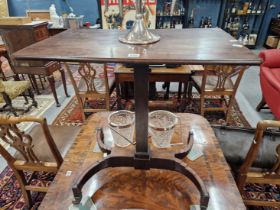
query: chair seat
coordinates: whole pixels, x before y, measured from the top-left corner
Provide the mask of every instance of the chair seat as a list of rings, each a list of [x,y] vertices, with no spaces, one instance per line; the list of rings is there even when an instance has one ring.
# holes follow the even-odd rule
[[[97,92],[103,94],[105,94],[106,93],[105,82],[104,78],[95,78],[94,81],[94,85],[96,89]],[[86,90],[88,90],[87,86],[84,80],[82,78],[81,81],[79,83],[78,88],[80,92],[85,92],[83,93],[89,92]],[[111,90],[115,82],[115,77],[108,77],[108,80],[109,90]]]
[[[4,85],[5,93],[11,98],[9,99],[13,99],[17,97],[27,90],[29,87],[30,89],[30,82],[28,81],[2,81],[3,87]],[[0,95],[0,101],[1,103],[4,102],[2,95]]]
[[[73,143],[80,130],[80,127],[76,126],[54,126],[48,125],[49,129],[52,136],[57,147],[60,152],[61,156],[64,158],[67,152]],[[53,156],[45,138],[45,136],[42,129],[40,125],[36,125],[31,131],[28,135],[31,135],[34,143],[34,146],[33,150],[36,155],[41,161],[50,162],[55,162],[55,160]],[[22,156],[18,151],[15,155],[15,158],[21,160],[25,160]]]
[[[213,76],[209,75],[211,76],[207,76],[206,81],[206,85],[205,89],[208,90],[215,90],[217,84],[218,78],[217,76]],[[204,76],[199,75],[196,75],[192,76],[193,81],[200,87],[202,86],[202,77]],[[225,85],[225,89],[232,90],[234,87],[232,80],[229,78],[228,80],[227,78]]]

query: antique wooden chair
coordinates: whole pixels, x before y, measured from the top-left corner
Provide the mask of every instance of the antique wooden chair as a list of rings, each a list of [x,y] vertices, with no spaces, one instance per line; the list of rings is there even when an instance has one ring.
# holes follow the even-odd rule
[[[276,148],[276,160],[273,166],[270,170],[258,170],[252,167],[257,158],[259,152],[263,143],[263,135],[267,128],[280,128],[280,121],[273,121],[265,120],[258,123],[256,133],[255,131],[255,136],[250,148],[244,161],[240,168],[237,180],[238,187],[240,191],[243,196],[244,202],[247,205],[262,206],[280,206],[280,202],[270,201],[250,200],[244,196],[245,192],[244,190],[244,186],[249,183],[267,184],[278,185],[280,184],[280,144]]]
[[[12,112],[16,117],[17,115],[17,111],[21,111],[26,112],[31,108],[31,106],[37,107],[37,103],[34,97],[34,95],[31,89],[30,82],[28,81],[10,81],[12,80],[6,81],[2,81],[0,78],[0,103],[5,103],[5,105],[4,106],[0,108],[0,111],[8,111]],[[28,96],[32,99],[32,103],[28,106],[26,108],[22,108],[14,107],[12,101],[14,99],[18,97],[19,96],[23,96],[25,100],[25,104],[28,104],[28,101],[27,96]]]
[[[19,74],[27,74],[31,80],[32,84],[37,92],[37,94],[40,94],[35,76],[35,75],[41,76],[47,77],[51,89],[56,102],[57,106],[60,106],[57,95],[55,85],[55,81],[53,73],[56,71],[60,72],[65,93],[66,96],[69,97],[67,90],[65,75],[64,71],[59,62],[55,62],[51,61],[52,62],[38,61],[21,61],[13,59],[12,54],[17,51],[34,43],[35,43],[34,38],[31,33],[29,29],[19,29],[15,30],[1,34],[3,40],[7,49],[11,62],[10,66],[11,66],[14,73]]]
[[[110,96],[113,91],[115,87],[115,77],[110,76],[108,77],[107,65],[105,63],[102,70],[98,69],[94,69],[90,63],[81,63],[79,67],[78,72],[82,79],[77,83],[68,64],[66,63],[65,65],[73,86],[75,91],[76,97],[78,98],[78,102],[83,112],[83,120],[85,120],[85,113],[89,112],[110,111]],[[105,108],[94,108],[90,107],[90,101],[95,100],[101,100],[105,100]]]
[[[32,201],[30,191],[47,192],[48,188],[47,186],[37,186],[31,185],[32,178],[37,171],[52,172],[56,173],[63,162],[63,158],[72,144],[79,131],[80,127],[58,126],[48,126],[45,118],[31,117],[17,117],[0,115],[0,139],[5,143],[17,150],[15,154],[11,154],[10,150],[6,150],[0,143],[0,155],[5,158],[9,166],[13,171],[20,185],[23,195],[28,207],[32,208]],[[36,124],[28,134],[21,130],[18,123],[26,123],[31,122]],[[23,171],[28,171],[32,172],[31,176],[28,180],[24,175]]]
[[[234,100],[235,100],[235,95],[244,71],[248,67],[236,66],[220,66],[208,65],[204,66],[204,70],[197,75],[196,74],[191,77],[191,81],[189,83],[188,92],[188,96],[191,101],[192,97],[192,87],[196,88],[200,95],[200,113],[203,117],[205,112],[210,111],[224,111],[226,118],[225,120],[228,124],[230,114]],[[207,107],[205,103],[208,96],[213,97],[218,97],[220,100],[220,106],[211,107]],[[234,76],[237,76],[237,78],[233,79]]]

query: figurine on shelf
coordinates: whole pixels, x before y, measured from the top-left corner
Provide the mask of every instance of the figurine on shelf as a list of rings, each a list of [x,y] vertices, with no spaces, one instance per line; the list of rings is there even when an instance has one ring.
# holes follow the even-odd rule
[[[194,9],[192,9],[191,15],[188,22],[188,27],[190,28],[194,28]]]

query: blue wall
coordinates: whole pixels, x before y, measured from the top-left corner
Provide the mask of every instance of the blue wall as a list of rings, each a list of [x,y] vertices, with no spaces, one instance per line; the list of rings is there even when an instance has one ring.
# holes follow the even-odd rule
[[[60,15],[65,12],[69,12],[69,11],[68,7],[64,1],[60,0],[9,0],[9,8],[10,16],[25,16],[25,11],[29,9],[48,9],[52,3],[56,5],[57,13]],[[69,0],[69,2],[73,9],[74,9],[74,13],[77,15],[85,15],[84,21],[89,21],[94,24],[99,16],[97,2],[96,0],[84,0],[80,1],[76,0]]]
[[[263,24],[259,35],[258,44],[261,46],[265,43],[266,39],[266,37],[269,26],[271,19],[277,17],[277,15],[280,11],[280,1],[278,0],[270,0],[270,5],[274,4],[277,7],[274,9],[270,9],[268,5],[268,8],[266,14],[264,18]]]
[[[10,0],[8,1],[9,5],[9,10],[10,16],[25,16],[26,14],[26,10],[33,9],[48,9],[51,4],[55,2],[55,0]]]
[[[9,10],[11,16],[24,16],[27,9],[48,9],[51,4],[55,3],[57,10],[58,14],[60,15],[65,12],[70,12],[67,6],[63,0],[9,0]],[[195,27],[198,27],[202,16],[206,17],[211,16],[212,20],[213,27],[216,27],[218,24],[218,16],[222,0],[189,0],[189,4],[188,13],[190,16],[192,9],[194,9]],[[97,18],[99,17],[97,0],[69,0],[70,5],[72,6],[76,15],[85,15],[84,21],[89,21],[93,24],[95,23]],[[266,14],[264,20],[260,33],[258,41],[258,45],[262,46],[265,41],[267,32],[271,18],[275,18],[280,11],[280,0],[270,0],[270,4],[276,4],[276,9],[268,9]]]

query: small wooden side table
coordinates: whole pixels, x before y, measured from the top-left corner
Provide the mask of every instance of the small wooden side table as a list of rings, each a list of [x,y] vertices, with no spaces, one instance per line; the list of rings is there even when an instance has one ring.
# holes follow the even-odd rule
[[[183,96],[183,100],[187,99],[186,98],[186,93],[189,80],[190,76],[193,71],[202,71],[204,66],[200,65],[183,65],[181,66],[172,68],[168,68],[164,66],[150,66],[149,82],[179,82],[178,96],[178,100],[182,99],[181,98],[182,82],[184,85]],[[116,89],[117,99],[117,103],[118,109],[121,109],[121,95],[125,95],[126,96],[128,94],[122,94],[121,92],[120,85],[125,82],[134,82],[134,72],[133,68],[128,68],[123,65],[118,65],[114,71],[115,75]],[[166,95],[167,94],[169,94],[169,89],[168,87]]]

